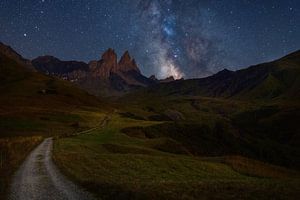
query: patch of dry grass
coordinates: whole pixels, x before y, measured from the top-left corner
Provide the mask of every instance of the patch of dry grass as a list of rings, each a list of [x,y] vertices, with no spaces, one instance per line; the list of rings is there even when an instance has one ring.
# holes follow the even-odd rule
[[[15,171],[30,152],[33,148],[37,146],[43,139],[43,137],[39,136],[33,136],[29,137],[21,137],[1,138],[0,141],[0,178],[0,199],[4,199],[7,192],[11,177]]]

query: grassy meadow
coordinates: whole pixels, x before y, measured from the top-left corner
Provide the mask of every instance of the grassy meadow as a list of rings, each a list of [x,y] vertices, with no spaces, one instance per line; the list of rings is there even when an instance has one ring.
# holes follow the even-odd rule
[[[129,135],[122,130],[134,127],[140,127],[144,128],[163,125],[164,122],[132,119],[116,114],[111,114],[107,125],[100,128],[84,134],[65,138],[57,138],[54,143],[54,160],[61,170],[72,179],[103,199],[233,199],[296,199],[299,195],[299,172],[238,156],[224,156],[218,157],[196,156],[192,154],[179,142],[169,137],[149,138],[142,135]]]

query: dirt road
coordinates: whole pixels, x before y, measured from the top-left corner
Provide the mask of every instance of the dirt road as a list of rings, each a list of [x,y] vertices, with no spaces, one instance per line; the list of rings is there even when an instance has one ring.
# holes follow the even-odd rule
[[[76,200],[91,200],[95,199],[91,194],[76,185],[70,181],[65,178],[59,171],[52,161],[51,157],[53,142],[52,138],[47,138],[35,149],[31,153],[24,162],[14,176],[9,197],[10,200]]]

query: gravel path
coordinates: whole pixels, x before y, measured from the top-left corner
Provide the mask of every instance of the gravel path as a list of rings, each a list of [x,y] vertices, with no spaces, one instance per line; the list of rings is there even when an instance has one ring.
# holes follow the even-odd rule
[[[47,138],[35,149],[31,153],[24,162],[14,176],[9,197],[10,200],[76,200],[91,200],[95,199],[91,194],[75,185],[75,184],[68,180],[59,172],[57,168],[54,164],[52,160],[51,155],[53,144],[52,138]]]

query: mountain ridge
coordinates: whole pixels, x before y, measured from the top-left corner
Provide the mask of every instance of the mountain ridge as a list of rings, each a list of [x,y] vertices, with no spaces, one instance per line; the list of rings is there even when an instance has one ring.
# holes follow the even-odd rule
[[[96,96],[120,96],[136,90],[145,90],[149,92],[164,95],[197,95],[213,97],[221,97],[230,98],[234,97],[259,98],[275,98],[281,96],[285,92],[286,98],[291,95],[294,98],[300,96],[300,92],[297,86],[299,83],[300,50],[291,53],[279,59],[234,71],[224,69],[209,77],[183,80],[175,80],[172,76],[162,80],[158,80],[155,76],[146,77],[142,74],[135,61],[131,56],[128,51],[125,51],[118,61],[117,55],[114,49],[110,48],[103,53],[99,60],[95,60],[88,63],[77,61],[63,61],[53,56],[41,56],[31,61],[24,58],[10,47],[0,42],[0,50],[18,62],[24,65],[29,69],[40,72],[73,82],[81,88]]]
[[[34,67],[40,72],[56,76],[63,79],[71,81],[92,94],[97,95],[110,96],[119,95],[140,87],[146,87],[156,82],[142,75],[140,70],[137,65],[135,59],[131,57],[128,51],[125,51],[119,60],[113,48],[110,48],[104,52],[99,60],[91,61],[87,64],[83,62],[73,61],[62,61],[52,56],[43,56],[32,60]]]
[[[0,53],[1,53],[9,58],[13,59],[14,60],[18,63],[25,66],[29,69],[35,71],[35,69],[33,65],[32,65],[30,60],[24,58],[18,53],[10,46],[5,44],[0,41]]]
[[[300,92],[297,86],[300,86],[300,49],[279,59],[269,62],[251,66],[246,68],[235,71],[232,71],[225,69],[211,76],[203,78],[182,80],[177,80],[172,82],[154,85],[146,89],[149,93],[159,93],[162,95],[196,95],[212,97],[237,98],[275,98],[280,96],[282,97],[291,93],[294,98],[300,97]],[[273,84],[268,86],[269,88],[262,89],[260,86],[264,84],[264,81],[268,81],[268,77],[273,77],[273,83],[277,82],[277,86]],[[289,92],[293,87],[296,91]]]

